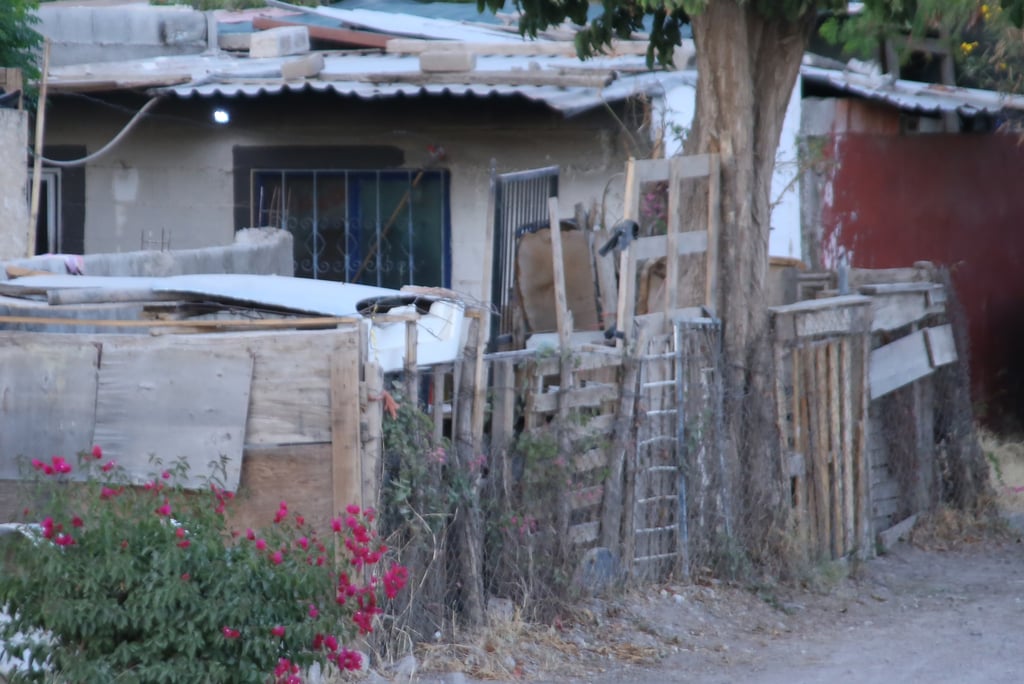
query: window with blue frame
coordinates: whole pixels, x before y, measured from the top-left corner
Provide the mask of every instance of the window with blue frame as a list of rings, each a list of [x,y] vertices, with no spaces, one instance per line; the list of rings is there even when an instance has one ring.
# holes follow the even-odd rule
[[[350,282],[397,289],[406,284],[450,287],[450,231],[449,176],[445,170],[293,170],[253,169],[251,173],[251,202],[253,225],[279,227],[292,233],[294,242],[295,276]]]

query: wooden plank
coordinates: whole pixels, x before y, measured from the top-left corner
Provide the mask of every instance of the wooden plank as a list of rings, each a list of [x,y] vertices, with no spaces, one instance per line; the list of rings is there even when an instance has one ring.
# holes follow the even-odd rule
[[[841,397],[842,387],[839,381],[839,350],[837,341],[831,341],[825,349],[826,354],[828,393],[830,486],[831,490],[829,505],[831,515],[832,545],[833,559],[845,555],[847,548],[847,541],[844,535],[843,514],[842,474]]]
[[[384,376],[380,365],[372,361],[368,362],[364,361],[362,365],[364,379],[360,389],[359,401],[360,409],[361,469],[361,494],[364,507],[372,507],[380,511],[381,503],[381,484],[379,480],[383,455],[384,387]]]
[[[855,426],[854,417],[854,404],[860,401],[859,393],[863,393],[863,384],[852,376],[851,344],[849,338],[842,338],[839,344],[841,401],[841,470],[843,499],[842,504],[843,512],[844,536],[846,540],[845,552],[850,552],[858,543],[856,535],[855,478],[853,468],[854,459],[853,455]]]
[[[924,331],[918,330],[889,344],[874,350],[870,354],[869,380],[870,384],[870,398],[874,400],[898,388],[931,374],[933,370],[926,345]]]
[[[950,324],[926,328],[924,331],[931,365],[936,368],[956,361],[958,357],[952,328]]]
[[[797,314],[842,308],[864,306],[871,305],[871,298],[861,295],[846,295],[824,299],[805,300],[789,304],[768,308],[773,315],[787,314]]]
[[[622,353],[610,347],[603,351],[573,351],[569,360],[573,370],[577,372],[604,369],[618,368],[623,362]],[[560,372],[561,359],[556,355],[537,358],[537,372],[542,375],[554,375]]]
[[[267,17],[254,17],[252,21],[253,29],[262,30],[279,27],[296,26],[302,26],[307,28],[310,39],[331,42],[350,47],[385,49],[394,37],[387,34],[345,28],[322,26],[312,24],[284,21]]]
[[[47,459],[54,455],[62,455],[74,464],[74,454],[91,448],[96,414],[96,394],[99,345],[60,335],[40,335],[28,333],[0,338],[0,461],[0,479],[19,479],[19,459],[41,458]]]
[[[598,437],[610,437],[615,426],[616,416],[610,413],[589,418],[585,423],[577,425],[570,426],[570,434],[573,439],[577,440]]]
[[[663,257],[670,254],[667,234],[639,238],[633,241],[630,248],[635,250],[635,257],[637,261],[642,261],[655,258]],[[707,252],[708,240],[708,234],[704,231],[685,231],[677,234],[677,254],[682,256]]]
[[[231,529],[242,531],[248,528],[258,529],[272,524],[281,500],[288,502],[290,510],[302,514],[312,528],[322,533],[329,530],[329,521],[332,516],[331,447],[329,443],[277,446],[247,446],[244,451],[239,488],[239,495],[228,509],[228,523]]]
[[[647,159],[634,160],[635,175],[636,183],[641,189],[644,184],[656,182],[660,182],[669,180],[671,171],[670,160],[665,158]]]
[[[902,268],[876,269],[851,268],[849,274],[849,283],[851,288],[858,289],[865,285],[916,282],[931,280],[928,269],[913,267],[906,267]]]
[[[614,71],[594,69],[591,74],[559,69],[541,70],[526,69],[514,70],[480,70],[452,73],[423,73],[419,71],[386,72],[358,74],[354,73],[338,73],[322,72],[319,77],[322,81],[353,81],[380,84],[449,85],[454,83],[468,85],[548,86],[564,87],[603,88],[613,83],[617,76]]]
[[[350,337],[338,341],[331,356],[330,376],[332,513],[338,514],[350,504],[364,505],[362,493],[362,460],[361,456],[359,388],[360,374],[360,355]]]
[[[721,221],[720,216],[721,206],[720,195],[721,179],[719,154],[709,155],[708,186],[708,209],[706,263],[705,282],[705,305],[713,312],[718,311],[719,242],[721,234]]]
[[[226,330],[280,330],[310,328],[333,328],[344,325],[361,323],[361,317],[307,317],[264,319],[237,319],[131,320],[81,319],[61,317],[47,317],[2,315],[0,319],[0,325],[13,324],[23,325],[92,327],[99,328],[130,328],[142,330],[149,329],[155,330],[179,328],[189,330],[213,331]]]
[[[888,294],[878,294],[872,297],[872,307],[873,315],[871,328],[872,332],[895,330],[919,321],[929,314],[925,291],[903,292]]]
[[[666,314],[678,307],[679,274],[680,262],[679,255],[681,223],[680,209],[681,195],[681,182],[679,177],[680,157],[676,157],[671,160],[668,193],[666,241],[665,247],[666,263],[666,285],[664,305],[664,310]],[[706,248],[706,232],[705,235],[705,250]]]
[[[900,511],[903,505],[900,499],[896,498],[891,498],[880,500],[873,500],[871,503],[871,517],[876,519],[879,518],[887,518],[896,514]]]
[[[831,518],[829,510],[830,496],[828,470],[828,435],[829,425],[828,421],[825,346],[817,345],[810,350],[813,360],[808,388],[813,390],[811,397],[814,403],[812,408],[813,416],[812,421],[814,441],[813,448],[811,452],[815,524],[817,532],[816,549],[820,558],[830,550],[831,530]]]
[[[585,407],[600,407],[603,403],[617,399],[619,395],[619,389],[616,385],[600,383],[593,383],[586,386],[537,394],[531,411],[535,413],[547,413],[557,411],[562,404],[566,409]]]
[[[636,299],[637,261],[635,247],[632,239],[621,252],[620,259],[617,312],[616,316],[617,330],[620,336],[616,341],[616,347],[622,350],[625,346],[626,338],[632,334]],[[637,160],[630,158],[626,164],[624,202],[624,218],[639,221],[639,182],[637,176]]]
[[[607,330],[616,325],[617,286],[612,253],[602,257],[596,249],[592,249],[592,253],[598,286],[602,328]],[[604,229],[594,231],[593,238],[593,245],[604,246],[610,238],[609,232]]]
[[[417,370],[417,353],[418,343],[417,324],[416,319],[405,321],[405,346],[404,375],[406,399],[418,406],[418,396],[419,378]]]
[[[579,472],[585,472],[595,470],[605,466],[607,456],[604,449],[594,448],[574,455],[572,459],[574,468]]]
[[[793,393],[795,447],[803,458],[803,471],[795,483],[795,499],[794,503],[797,519],[797,537],[806,556],[809,557],[811,532],[810,491],[809,485],[811,473],[811,465],[807,456],[811,448],[810,435],[810,409],[807,397],[806,374],[804,352],[802,348],[792,348],[791,354]]]
[[[560,221],[559,216],[559,205],[557,197],[549,197],[548,202],[554,296],[555,302],[556,325],[559,339],[559,343],[562,357],[570,350],[570,339],[572,331],[572,315],[569,310],[567,301]],[[571,383],[571,377],[563,373],[563,388],[568,387],[567,383]]]
[[[942,289],[942,286],[931,282],[904,282],[902,283],[882,283],[862,285],[858,289],[859,293],[871,296],[882,295],[915,294],[927,294],[937,289]]]
[[[570,506],[574,511],[593,507],[601,504],[604,489],[603,485],[597,485],[595,486],[585,487],[571,491],[569,494],[569,500]]]
[[[515,382],[515,367],[511,361],[500,361],[492,364],[493,387],[492,385],[493,405],[490,424],[491,430],[490,456],[492,465],[499,479],[499,486],[507,498],[511,496],[514,479],[509,451],[515,435],[515,424],[517,396]]]
[[[851,376],[851,383],[855,383],[856,390],[852,397],[859,399],[854,417],[855,433],[855,441],[853,453],[853,466],[855,481],[855,489],[856,521],[855,526],[860,558],[865,559],[874,555],[871,545],[871,517],[869,511],[872,489],[869,479],[870,456],[868,450],[870,434],[868,433],[869,411],[868,371],[870,364],[870,337],[866,332],[856,337],[856,344],[850,358],[854,363],[854,372],[858,375],[855,379]]]
[[[569,541],[574,544],[579,545],[588,544],[597,541],[599,536],[600,526],[600,522],[589,522],[570,526],[568,534]]]
[[[550,56],[577,57],[577,51],[574,42],[570,40],[548,41],[469,42],[461,41],[446,41],[406,38],[393,38],[387,41],[385,51],[390,54],[418,54],[447,49],[479,55],[536,56]],[[614,40],[610,47],[604,48],[602,54],[613,55],[645,55],[647,50],[647,41],[624,41]]]
[[[199,490],[207,487],[211,476],[223,479],[221,485],[232,491],[238,488],[254,361],[253,356],[246,348],[232,349],[211,346],[205,349],[173,346],[139,345],[136,340],[103,344],[97,384],[95,442],[103,447],[105,454],[125,468],[132,481],[141,483],[180,458],[190,466],[182,485]],[[210,471],[209,464],[220,459],[225,472]],[[151,462],[152,456],[161,459],[163,467]]]

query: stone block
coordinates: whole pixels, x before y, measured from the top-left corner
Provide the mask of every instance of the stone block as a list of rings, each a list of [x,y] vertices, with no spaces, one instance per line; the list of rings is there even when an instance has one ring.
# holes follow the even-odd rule
[[[235,51],[249,51],[252,33],[233,32],[231,33],[219,33],[217,37],[219,47],[224,50]]]
[[[310,46],[308,28],[304,26],[290,26],[270,29],[252,34],[250,42],[250,58],[269,58],[278,57],[309,52]]]
[[[465,72],[474,70],[476,63],[476,56],[468,52],[452,50],[423,51],[419,58],[420,70],[425,73]]]
[[[288,80],[303,79],[313,77],[319,74],[324,69],[324,58],[322,54],[318,53],[312,53],[312,54],[283,63],[281,67],[281,75],[283,79]]]

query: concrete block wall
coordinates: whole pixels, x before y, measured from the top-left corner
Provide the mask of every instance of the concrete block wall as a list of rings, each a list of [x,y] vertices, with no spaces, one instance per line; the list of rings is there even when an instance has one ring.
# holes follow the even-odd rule
[[[146,5],[136,5],[105,7],[55,7],[43,4],[39,9],[40,24],[34,28],[51,40],[51,66],[137,59],[164,56],[200,53],[207,49],[207,19],[204,13],[185,7],[154,7]]]
[[[0,209],[0,260],[19,258],[27,253],[29,214],[27,198],[28,168],[26,150],[28,146],[28,114],[24,111],[0,108],[0,161]]]
[[[293,276],[293,242],[291,234],[282,230],[269,228],[257,229],[239,230],[234,244],[229,246],[167,251],[146,251],[94,254],[81,257],[82,270],[85,275],[111,276],[163,276],[211,273],[237,273]],[[68,273],[68,255],[43,255],[27,259],[11,260],[2,265],[59,273]],[[6,271],[0,267],[0,280],[6,279]]]

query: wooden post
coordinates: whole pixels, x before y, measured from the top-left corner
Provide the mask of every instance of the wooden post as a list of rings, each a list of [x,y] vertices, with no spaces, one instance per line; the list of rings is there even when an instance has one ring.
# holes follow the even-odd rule
[[[680,202],[681,187],[680,168],[681,157],[675,157],[670,162],[670,174],[668,187],[667,220],[667,234],[665,296],[664,307],[667,321],[670,312],[678,308],[679,268],[679,260]]]
[[[721,182],[720,157],[716,154],[711,154],[709,158],[707,248],[706,252],[705,297],[705,305],[713,312],[718,312],[718,257],[720,233],[720,186]]]
[[[444,432],[444,403],[447,370],[445,366],[438,365],[433,368],[432,379],[432,408],[433,430],[433,440],[434,446],[439,446],[443,440]]]
[[[636,303],[636,255],[632,245],[633,236],[629,235],[627,240],[627,244],[620,254],[620,263],[616,323],[618,331],[621,335],[616,344],[617,348],[624,348],[627,335],[631,333]],[[624,215],[626,219],[638,220],[639,206],[639,186],[635,159],[631,158],[626,163],[624,203]]]
[[[459,541],[460,552],[458,558],[464,616],[469,625],[480,625],[484,619],[483,560],[483,530],[479,502],[479,482],[474,480],[455,518],[455,533]],[[473,464],[478,455],[474,432],[477,408],[474,401],[478,393],[475,383],[482,372],[476,366],[482,367],[482,341],[487,334],[479,329],[486,323],[479,311],[474,311],[470,317],[469,339],[473,345],[473,360],[463,359],[462,365],[473,363],[473,367],[462,370],[458,392],[460,396],[455,417],[456,441],[454,452],[457,467],[472,476],[475,472]]]
[[[360,354],[353,341],[354,337],[348,337],[332,352],[330,390],[331,412],[331,422],[333,514],[337,514],[349,504],[356,504],[362,507],[364,503],[362,495],[363,479],[361,460],[359,381]]]
[[[378,363],[368,362],[363,365],[364,376],[363,389],[359,396],[364,399],[361,426],[362,437],[361,496],[364,507],[380,508],[380,472],[383,447],[383,403],[381,399],[384,390],[382,369]]]
[[[26,248],[26,256],[31,257],[35,255],[35,246],[37,235],[37,226],[40,195],[42,156],[44,156],[43,145],[44,136],[47,90],[47,79],[50,50],[50,39],[44,39],[43,62],[40,78],[41,82],[37,109],[36,113],[34,151],[33,172],[30,209],[30,219],[27,233],[28,241]]]
[[[493,268],[496,233],[496,215],[495,198],[497,177],[496,168],[496,161],[492,159],[491,163],[487,211],[484,236],[481,293],[481,299],[488,315],[484,325],[484,340],[489,339],[491,326],[495,309],[493,286]],[[506,312],[501,310],[499,317],[505,316]]]
[[[507,499],[511,497],[511,484],[512,478],[510,464],[508,458],[508,450],[514,434],[516,393],[514,364],[511,360],[496,361],[493,368],[493,397],[494,404],[491,421],[491,451],[492,465],[492,472],[496,472],[501,479],[502,492]]]
[[[571,450],[568,431],[569,413],[568,397],[573,384],[572,367],[570,362],[571,346],[572,316],[568,308],[565,288],[564,265],[557,197],[552,197],[548,199],[556,316],[556,324],[558,329],[560,361],[560,383],[558,395],[558,415],[556,429],[560,456],[570,461]],[[560,498],[556,514],[557,532],[564,559],[568,546],[568,531],[571,512],[569,492],[570,486],[566,486],[565,495]]]
[[[564,273],[564,262],[560,226],[560,222],[558,218],[558,197],[552,197],[548,199],[554,291],[556,316],[556,322],[561,350],[563,355],[569,352],[572,329],[572,320],[571,313],[568,309]],[[561,388],[567,389],[568,385]]]
[[[829,458],[831,478],[830,484],[831,490],[830,503],[833,558],[844,556],[847,550],[847,541],[844,537],[842,519],[843,504],[841,483],[842,479],[841,456],[842,452],[840,410],[842,388],[839,383],[839,355],[838,342],[831,340],[826,349],[827,357],[829,424]]]
[[[404,369],[406,400],[412,407],[418,407],[418,383],[417,360],[418,332],[416,319],[406,320],[406,348]]]

